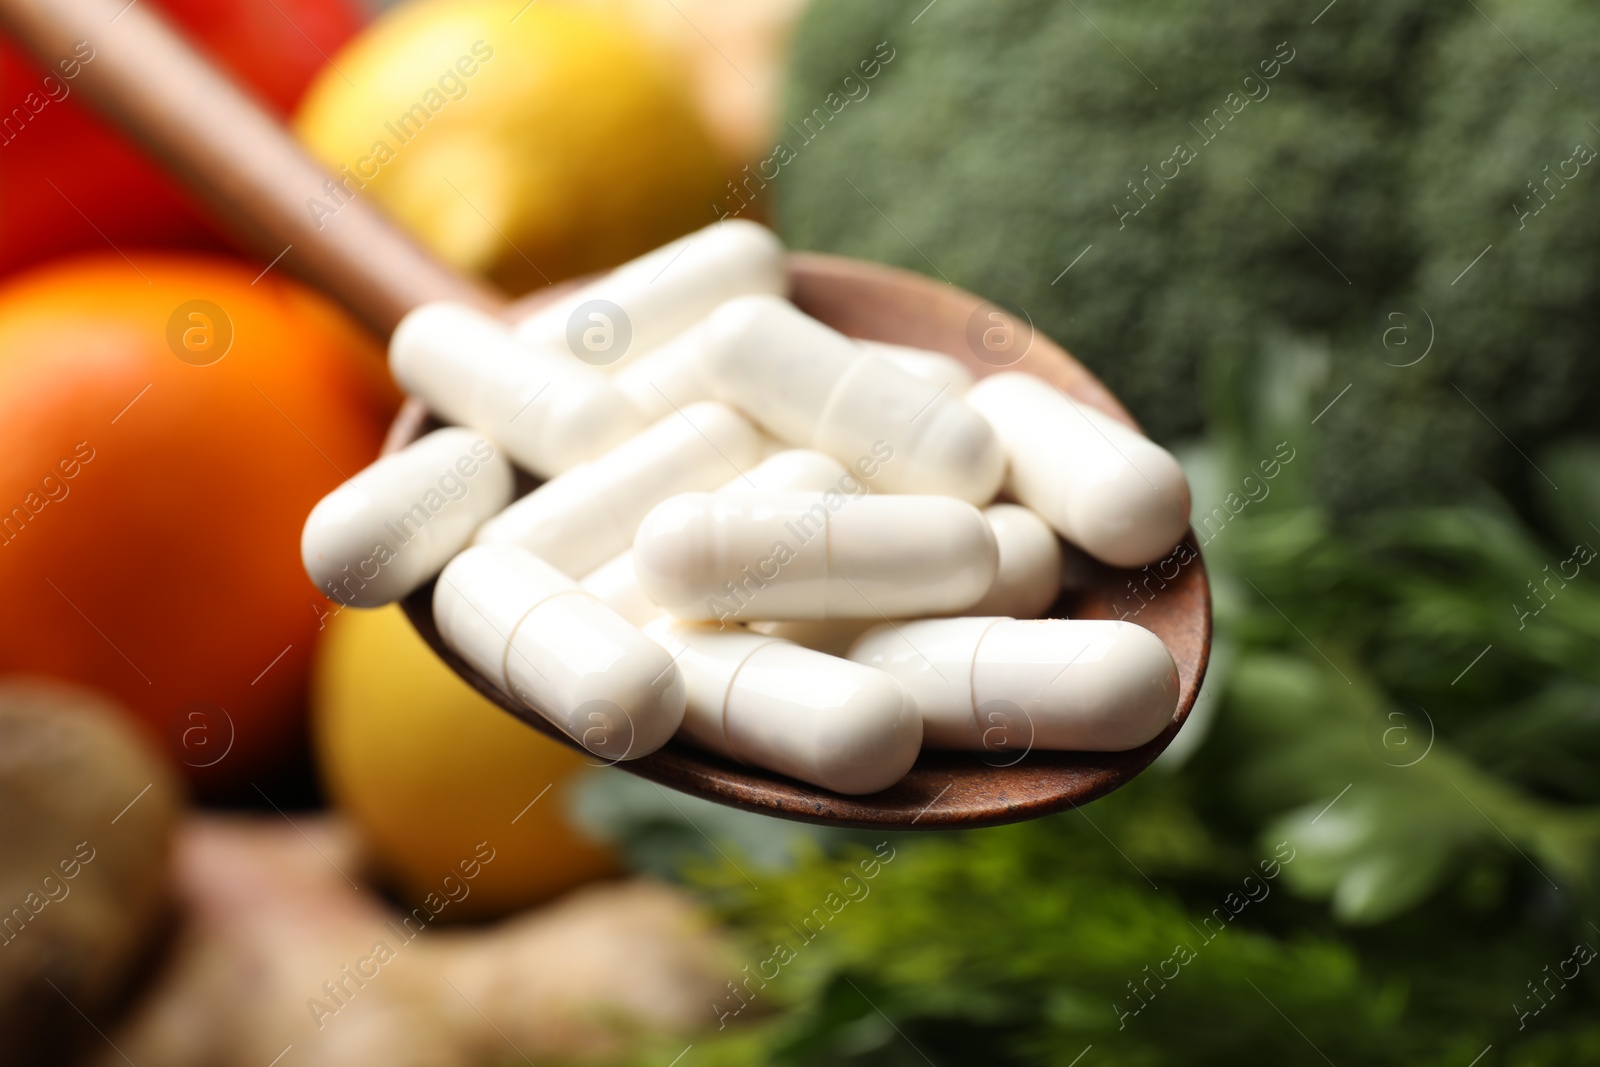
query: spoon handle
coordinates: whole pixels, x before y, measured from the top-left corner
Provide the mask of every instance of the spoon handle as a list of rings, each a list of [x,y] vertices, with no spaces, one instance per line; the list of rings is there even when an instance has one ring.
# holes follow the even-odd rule
[[[431,300],[450,299],[497,309],[503,300],[481,284],[456,274],[407,237],[358,193],[353,180],[334,198],[338,178],[313,161],[273,117],[174,32],[145,2],[124,0],[0,0],[0,23],[45,69],[60,76],[59,64],[83,44],[93,49],[93,60],[80,64],[76,83],[96,108],[208,205],[217,219],[253,250],[333,297],[384,339],[411,308]],[[314,217],[311,202],[339,207],[336,214]]]

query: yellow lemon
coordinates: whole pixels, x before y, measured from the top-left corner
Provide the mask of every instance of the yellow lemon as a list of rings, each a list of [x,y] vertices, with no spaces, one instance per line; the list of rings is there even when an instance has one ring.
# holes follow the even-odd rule
[[[305,96],[295,129],[311,152],[339,176],[323,196],[309,199],[305,208],[321,227],[337,227],[341,209],[354,198],[370,198],[443,259],[461,270],[485,276],[514,293],[621,262],[711,221],[726,175],[715,143],[694,103],[686,58],[596,10],[517,0],[415,0],[392,9],[335,57]]]
[[[313,678],[313,729],[320,772],[335,802],[356,826],[410,904],[424,902],[433,893],[441,921],[501,914],[615,871],[613,856],[570,824],[563,806],[565,787],[590,768],[581,755],[542,736],[481,697],[434,656],[396,605],[372,611],[344,610],[329,620]]]

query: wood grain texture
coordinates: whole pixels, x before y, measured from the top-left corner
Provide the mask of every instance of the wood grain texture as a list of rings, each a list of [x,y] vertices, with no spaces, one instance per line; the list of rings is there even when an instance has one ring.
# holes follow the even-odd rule
[[[485,288],[442,265],[389,222],[363,194],[342,199],[337,214],[318,221],[307,204],[314,199],[332,204],[328,184],[334,177],[301,149],[291,134],[172,30],[148,4],[121,0],[0,0],[0,25],[48,69],[81,42],[95,49],[94,61],[83,65],[73,87],[208,206],[214,218],[268,265],[296,275],[343,305],[380,337],[387,338],[404,313],[426,301],[449,299],[495,308],[504,302]]]
[[[1134,574],[1091,563],[1050,612],[1057,617],[1112,619],[1124,613],[1159,636],[1172,653],[1180,676],[1180,698],[1173,720],[1157,739],[1124,753],[1026,752],[1020,759],[1011,753],[924,752],[906,778],[889,790],[863,797],[845,797],[756,768],[739,765],[678,741],[649,756],[617,765],[622,769],[675,789],[747,810],[803,821],[864,828],[931,830],[989,826],[1038,817],[1075,807],[1105,795],[1138,775],[1170,744],[1192,709],[1207,666],[1211,640],[1211,605],[1206,573],[1191,531],[1186,544],[1195,555],[1145,601],[1128,592]],[[909,272],[845,258],[801,253],[790,256],[792,299],[803,310],[849,335],[918,346],[950,354],[981,377],[1002,370],[1021,370],[1045,378],[1073,397],[1131,426],[1136,424],[1104,386],[1054,342],[1037,333],[1027,354],[1013,366],[997,367],[979,360],[967,346],[968,322],[983,302],[975,296]],[[579,747],[538,715],[507,696],[443,645],[431,616],[431,582],[407,598],[403,605],[414,626],[437,654],[482,695],[532,727],[570,747]],[[393,425],[388,448],[399,448],[436,425],[419,403],[411,400]],[[513,308],[520,315],[568,287],[545,290]]]

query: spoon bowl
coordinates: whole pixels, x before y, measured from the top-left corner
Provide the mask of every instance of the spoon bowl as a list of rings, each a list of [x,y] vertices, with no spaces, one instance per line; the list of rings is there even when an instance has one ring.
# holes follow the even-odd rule
[[[754,812],[802,821],[860,828],[926,830],[980,827],[1034,818],[1081,805],[1109,793],[1139,774],[1167,747],[1190,714],[1205,672],[1211,643],[1210,595],[1204,565],[1191,533],[1165,564],[1131,572],[1113,569],[1081,557],[1050,616],[1080,619],[1126,619],[1153,631],[1169,648],[1178,669],[1180,688],[1175,716],[1159,736],[1139,748],[1114,754],[997,749],[983,752],[924,751],[909,774],[891,789],[865,796],[842,796],[759,768],[742,765],[677,740],[650,755],[614,766],[673,789]],[[799,308],[849,336],[915,346],[954,356],[979,377],[1005,370],[1036,374],[1073,398],[1135,428],[1136,424],[1107,389],[1059,346],[974,295],[902,270],[835,256],[795,253],[789,259],[791,298]],[[510,697],[444,645],[433,622],[431,581],[404,600],[404,610],[425,641],[454,671],[488,699],[529,726],[567,746],[585,751],[535,712]],[[413,399],[401,410],[385,449],[401,448],[439,424]],[[980,341],[969,343],[975,323],[1014,328],[1021,337],[999,361]],[[524,315],[567,289],[563,285],[513,306],[512,316]]]

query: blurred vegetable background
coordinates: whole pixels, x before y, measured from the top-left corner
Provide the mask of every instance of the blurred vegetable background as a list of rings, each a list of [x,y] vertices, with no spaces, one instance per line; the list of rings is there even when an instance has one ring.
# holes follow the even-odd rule
[[[0,1063],[86,1056],[148,1064],[611,1062],[1140,1065],[1263,1062],[1529,1066],[1600,1061],[1600,659],[1600,465],[1599,13],[1576,0],[1190,2],[582,0],[412,0],[373,22],[343,0],[149,0],[263,97],[329,166],[357,175],[316,209],[334,227],[345,196],[370,197],[448,262],[519,292],[620,260],[722,215],[774,221],[791,245],[888,261],[981,293],[1074,351],[1185,461],[1216,599],[1218,644],[1199,707],[1171,751],[1134,785],[1086,809],[1021,826],[931,837],[825,832],[716,808],[581,761],[504,718],[429,657],[396,612],[338,612],[299,572],[298,527],[313,500],[374,456],[396,401],[375,342],[272,264],[235,259],[178,192],[75,99],[70,65],[47,72],[0,50],[0,458],[2,668],[94,688],[0,687],[0,803],[7,813],[0,916],[0,1018],[15,1020]],[[179,816],[178,774],[150,768],[157,747],[200,802],[250,809]],[[126,870],[126,894],[64,875],[74,856],[96,880]],[[169,930],[149,872],[167,863]],[[82,781],[72,808],[41,783]],[[1154,589],[1115,606],[1133,619]]]

